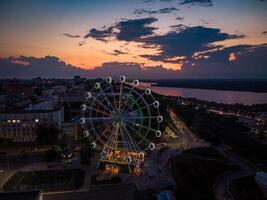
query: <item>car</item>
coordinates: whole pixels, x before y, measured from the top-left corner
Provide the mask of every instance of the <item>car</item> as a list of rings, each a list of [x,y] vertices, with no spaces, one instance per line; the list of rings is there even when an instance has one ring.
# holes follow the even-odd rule
[[[67,160],[67,164],[72,164],[72,160]]]
[[[158,145],[160,146],[167,146],[167,143],[163,142]]]

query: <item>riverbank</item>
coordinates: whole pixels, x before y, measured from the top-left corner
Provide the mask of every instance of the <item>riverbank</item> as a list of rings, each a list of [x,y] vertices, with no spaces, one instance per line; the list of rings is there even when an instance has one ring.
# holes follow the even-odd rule
[[[251,79],[182,79],[178,80],[153,80],[152,82],[156,84],[156,86],[161,87],[170,87],[183,88],[204,89],[214,90],[227,91],[241,91],[266,93],[267,91],[267,79],[257,79],[259,80]],[[147,81],[150,82],[152,81]]]

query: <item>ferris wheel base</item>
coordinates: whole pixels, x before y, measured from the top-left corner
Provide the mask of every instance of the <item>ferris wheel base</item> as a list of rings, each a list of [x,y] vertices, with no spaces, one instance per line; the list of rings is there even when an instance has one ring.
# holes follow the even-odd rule
[[[120,173],[125,173],[130,174],[141,175],[142,171],[140,166],[138,164],[132,163],[110,161],[101,159],[102,160],[99,160],[97,168],[105,173],[110,174],[117,175]]]

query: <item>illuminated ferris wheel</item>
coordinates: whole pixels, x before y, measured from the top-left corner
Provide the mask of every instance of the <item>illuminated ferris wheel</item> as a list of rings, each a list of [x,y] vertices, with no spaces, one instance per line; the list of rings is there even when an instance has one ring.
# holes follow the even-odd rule
[[[153,150],[155,147],[155,140],[161,136],[161,132],[160,129],[163,118],[159,112],[159,102],[154,97],[149,88],[145,89],[137,88],[140,84],[138,80],[131,82],[126,81],[126,76],[122,76],[117,78],[108,77],[102,81],[93,84],[91,91],[86,92],[84,104],[81,105],[82,115],[80,121],[83,131],[83,135],[89,142],[92,148],[97,148],[101,150],[100,157],[100,162],[119,164],[125,164],[134,166],[138,166],[144,161],[145,151],[148,150]]]

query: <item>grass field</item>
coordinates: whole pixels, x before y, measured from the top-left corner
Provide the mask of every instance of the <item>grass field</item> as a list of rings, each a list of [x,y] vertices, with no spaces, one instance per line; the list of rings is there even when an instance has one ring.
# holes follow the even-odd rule
[[[62,170],[51,170],[39,171],[19,172],[15,173],[8,181],[3,187],[4,191],[20,191],[25,190],[40,189],[44,192],[56,191],[71,190],[76,190],[83,186],[85,171],[78,169],[64,169]]]

